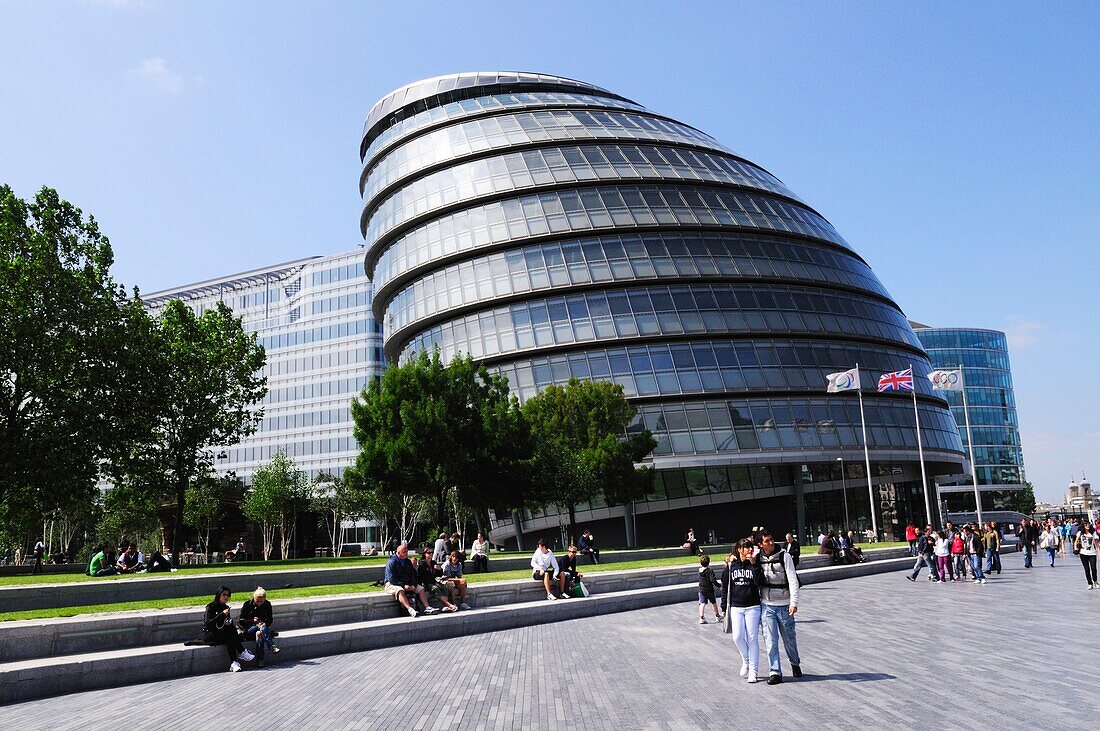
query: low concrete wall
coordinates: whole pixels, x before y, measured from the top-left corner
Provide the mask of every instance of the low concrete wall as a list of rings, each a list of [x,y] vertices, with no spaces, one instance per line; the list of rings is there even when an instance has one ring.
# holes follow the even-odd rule
[[[27,620],[0,623],[0,662],[101,651],[107,648],[122,649],[198,639],[201,632],[202,610],[195,607],[161,610],[147,610],[100,614],[45,620]],[[384,619],[403,616],[402,610],[390,596],[377,592],[272,601],[275,627],[281,632],[304,628]],[[584,581],[593,592],[601,594],[622,591],[642,591],[649,588],[691,582],[698,574],[697,564],[586,574]],[[546,598],[542,585],[533,581],[509,580],[474,584],[469,587],[468,602],[479,608],[536,601]],[[824,557],[812,556],[802,562],[799,573],[805,583],[811,583],[825,564]],[[904,548],[868,551],[869,561],[904,556]]]
[[[696,594],[695,567],[647,569],[591,577],[593,585],[603,592],[582,600],[534,601],[490,607],[476,611],[411,620],[407,617],[347,623],[285,631],[281,636],[279,662],[285,662],[509,629],[632,610],[693,600]],[[113,686],[119,677],[135,677],[145,682],[227,670],[225,650],[220,647],[184,647],[180,643],[51,658],[41,658],[0,664],[0,705],[47,696]],[[879,559],[852,566],[832,566],[806,570],[802,575],[806,584],[899,570],[910,565],[910,559],[875,557]],[[655,581],[683,579],[685,575],[692,581],[656,587]],[[523,593],[539,590],[525,582],[501,582],[520,585]]]
[[[373,582],[382,578],[385,565],[364,566],[360,564],[346,567],[275,570],[264,570],[260,567],[253,571],[191,574],[185,570],[169,574],[158,574],[67,583],[36,584],[0,587],[0,607],[5,611],[19,611],[201,596],[214,593],[222,584],[229,586],[236,594],[249,593],[258,585],[270,589]],[[601,551],[601,564],[682,556],[687,553],[681,548]],[[490,569],[495,572],[529,568],[529,557],[490,558]],[[582,571],[588,560],[582,556],[578,563]],[[466,562],[467,569],[472,568],[472,562]]]
[[[77,574],[83,573],[85,566],[84,564],[67,563],[63,564],[50,564],[44,563],[40,569],[40,573],[47,574],[59,574],[63,573],[70,574],[76,573]],[[27,575],[33,575],[33,563],[31,564],[0,566],[0,576]]]

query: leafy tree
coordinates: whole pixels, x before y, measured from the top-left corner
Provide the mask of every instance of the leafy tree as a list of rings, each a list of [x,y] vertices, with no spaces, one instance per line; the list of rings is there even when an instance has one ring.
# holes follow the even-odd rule
[[[115,486],[104,495],[101,516],[96,533],[98,542],[109,542],[113,547],[124,536],[140,546],[152,546],[159,549],[161,542],[161,525],[156,510],[156,504],[149,501],[143,491],[131,484],[124,483]]]
[[[198,315],[180,300],[169,301],[157,318],[139,321],[132,328],[131,349],[142,364],[132,398],[133,416],[127,423],[128,430],[145,435],[112,463],[112,474],[116,481],[127,481],[143,486],[150,501],[170,501],[176,505],[171,544],[174,560],[178,561],[181,532],[185,519],[186,492],[193,482],[209,471],[215,450],[234,445],[253,432],[263,412],[253,406],[267,394],[266,378],[261,375],[266,356],[255,335],[245,334],[241,322],[222,301]]]
[[[327,473],[321,473],[315,479],[311,488],[311,509],[319,515],[319,523],[326,528],[331,544],[334,556],[339,556],[342,549],[342,521],[362,517],[367,511],[361,493],[340,477]]]
[[[1009,492],[1009,496],[1006,502],[1006,508],[1030,515],[1034,512],[1036,503],[1033,486],[1029,481],[1025,481],[1022,488],[1015,490]]]
[[[590,501],[602,494],[609,505],[620,504],[646,495],[653,476],[648,468],[634,466],[655,448],[656,442],[647,429],[626,434],[627,427],[636,414],[636,409],[624,398],[622,385],[605,382],[584,381],[573,378],[563,387],[551,385],[522,406],[536,446],[532,463],[533,478],[538,496],[549,502],[568,509],[570,541],[576,541],[576,504]]]
[[[187,524],[197,529],[204,554],[210,556],[210,536],[214,529],[220,524],[226,505],[235,503],[243,491],[243,485],[234,473],[219,475],[211,471],[197,478],[185,494],[184,518]]]
[[[110,275],[114,255],[107,237],[101,233],[95,219],[59,197],[55,190],[43,187],[32,201],[22,201],[5,185],[0,187],[0,480],[0,511],[8,525],[39,523],[42,516],[75,500],[90,504],[96,496],[95,484],[101,462],[127,437],[117,426],[131,409],[127,403],[129,371],[120,365],[126,353],[128,313],[133,313],[133,303]]]
[[[507,380],[489,373],[484,366],[476,366],[469,357],[454,358],[445,368],[437,350],[430,358],[424,351],[413,361],[387,369],[380,380],[371,384],[350,405],[360,451],[355,468],[366,486],[392,495],[421,495],[435,503],[436,526],[446,526],[448,491],[457,488],[460,502],[473,508],[515,498],[515,485],[501,479],[523,455],[524,439],[518,428],[522,423],[515,400],[509,398]]]
[[[258,470],[253,476],[252,486],[242,505],[242,511],[249,519],[262,525],[264,561],[269,560],[273,548],[275,531],[278,530],[280,542],[280,558],[289,559],[289,548],[294,536],[298,513],[306,505],[309,498],[309,489],[305,475],[283,451],[278,451],[268,464]]]

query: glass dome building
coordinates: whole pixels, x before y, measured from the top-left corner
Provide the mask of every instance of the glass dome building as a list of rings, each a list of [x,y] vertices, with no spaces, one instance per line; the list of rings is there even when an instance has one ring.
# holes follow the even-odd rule
[[[825,395],[825,374],[861,365],[876,514],[886,533],[924,516],[912,399],[874,392],[873,381],[882,372],[914,368],[928,476],[961,472],[962,444],[947,402],[929,389],[930,364],[905,316],[870,268],[824,217],[769,172],[691,126],[647,109],[628,98],[588,83],[535,73],[479,72],[443,76],[408,85],[381,99],[368,113],[360,148],[366,271],[374,286],[373,314],[383,323],[385,356],[398,361],[438,346],[445,360],[465,352],[506,376],[521,400],[572,376],[619,382],[639,411],[632,429],[649,428],[659,443],[651,458],[658,477],[652,494],[630,506],[585,505],[577,515],[607,543],[668,543],[692,528],[705,538],[727,539],[760,524],[805,535],[846,522],[856,530],[872,523],[855,394]],[[522,534],[549,534],[563,522],[552,505],[522,515]]]
[[[1025,476],[1006,336],[1002,331],[974,328],[937,328],[913,323],[915,332],[935,368],[953,369],[962,366],[974,446],[975,466],[983,510],[1015,509],[1016,491],[1022,488]],[[949,512],[975,511],[975,500],[969,474],[940,481],[940,495]],[[966,442],[962,396],[960,392],[943,392],[955,416],[964,446]]]

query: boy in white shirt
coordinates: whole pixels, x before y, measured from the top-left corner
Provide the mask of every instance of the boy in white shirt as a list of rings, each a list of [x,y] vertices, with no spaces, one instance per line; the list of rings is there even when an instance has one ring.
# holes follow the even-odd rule
[[[554,554],[549,549],[544,539],[540,539],[531,560],[531,564],[533,571],[533,580],[543,583],[547,592],[547,600],[555,600],[560,596],[565,599],[564,586],[565,576],[560,570]],[[557,574],[558,584],[558,591],[557,595],[553,592],[551,582]]]

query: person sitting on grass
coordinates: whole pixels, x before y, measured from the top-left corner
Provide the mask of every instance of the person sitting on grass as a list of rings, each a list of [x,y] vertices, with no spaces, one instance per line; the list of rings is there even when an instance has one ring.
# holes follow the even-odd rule
[[[577,562],[578,546],[570,545],[565,556],[559,563],[559,579],[562,589],[562,596],[567,597],[572,597],[574,584],[579,580],[582,575],[577,568]]]
[[[435,608],[431,607],[423,588],[417,584],[417,573],[408,557],[408,546],[402,543],[387,563],[384,572],[384,591],[395,598],[402,607],[409,613],[410,617],[417,617],[417,611],[410,601],[410,595],[419,599],[425,608],[424,613],[429,615],[438,612]]]
[[[208,645],[224,645],[231,661],[230,672],[238,672],[242,669],[239,661],[251,662],[255,656],[244,648],[239,638],[238,632],[231,619],[231,611],[228,605],[231,595],[231,590],[226,586],[222,586],[209,604],[205,608],[202,639]]]
[[[483,533],[478,533],[476,539],[471,545],[470,552],[473,562],[473,573],[488,573],[488,554],[490,550],[490,545]]]
[[[599,564],[599,550],[596,545],[596,541],[591,531],[586,529],[582,534],[578,543],[580,553],[587,555],[591,563],[595,564]]]
[[[235,561],[240,553],[245,550],[245,545],[243,537],[240,537],[234,548],[226,551],[224,555],[225,562]]]
[[[171,572],[176,570],[171,561],[159,550],[155,550],[152,554],[147,569],[147,573],[162,572]]]
[[[116,563],[116,568],[119,573],[128,574],[144,571],[145,566],[138,561],[136,544],[128,544],[126,548],[121,553]]]
[[[560,596],[565,599],[564,588],[565,575],[561,574],[556,558],[544,539],[539,539],[537,547],[531,559],[531,566],[533,570],[533,580],[542,583],[547,591],[547,600],[556,600]],[[554,594],[551,582],[556,574],[558,578],[558,593]]]
[[[467,582],[463,575],[461,555],[458,551],[452,551],[443,567],[443,580],[448,589],[451,603],[455,603],[457,598],[457,606],[463,610],[469,610],[470,606],[466,603]]]
[[[271,627],[273,620],[273,614],[272,605],[266,599],[266,589],[258,586],[250,599],[245,602],[241,609],[238,620],[238,624],[246,639],[250,640],[254,639],[256,643],[256,650],[255,654],[257,667],[264,668],[265,650],[269,650],[276,655],[280,650],[274,643]]]
[[[442,603],[444,612],[454,612],[458,609],[447,597],[443,587],[438,582],[438,577],[442,576],[442,568],[435,563],[433,559],[434,549],[425,547],[422,557],[417,567],[417,576],[418,582],[423,588],[425,594],[430,598],[434,597]]]
[[[109,545],[105,543],[101,547],[99,551],[91,558],[86,572],[88,576],[98,577],[109,576],[118,574],[118,570],[111,563],[108,557]]]

